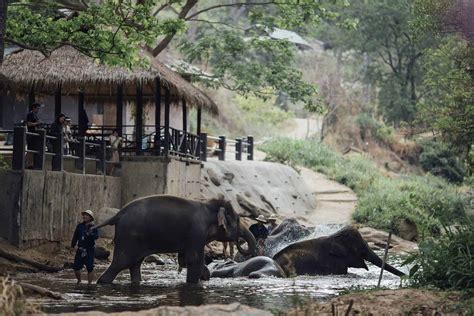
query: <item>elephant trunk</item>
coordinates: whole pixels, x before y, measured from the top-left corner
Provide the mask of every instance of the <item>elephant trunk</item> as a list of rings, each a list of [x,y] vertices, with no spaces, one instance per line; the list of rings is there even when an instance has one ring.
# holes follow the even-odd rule
[[[367,260],[375,265],[379,267],[382,267],[383,261],[370,249],[369,248],[369,253],[366,259]],[[400,277],[405,275],[406,274],[402,272],[396,268],[390,265],[386,262],[384,266],[384,269],[387,271]]]
[[[240,231],[239,236],[240,237],[246,241],[248,245],[248,249],[244,249],[237,240],[237,243],[236,243],[238,250],[241,254],[245,256],[252,255],[255,253],[256,249],[256,240],[252,233],[243,225],[240,222],[240,226],[239,231]]]

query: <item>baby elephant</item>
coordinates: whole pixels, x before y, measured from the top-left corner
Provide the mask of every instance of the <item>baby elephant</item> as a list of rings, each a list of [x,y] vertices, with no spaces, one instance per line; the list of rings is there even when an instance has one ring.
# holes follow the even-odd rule
[[[227,278],[232,277],[242,277],[247,276],[250,278],[260,278],[266,276],[285,277],[285,273],[277,263],[273,259],[263,256],[258,256],[247,260],[243,262],[238,263],[233,261],[229,261],[221,264],[214,265],[210,265],[210,272],[211,277]]]

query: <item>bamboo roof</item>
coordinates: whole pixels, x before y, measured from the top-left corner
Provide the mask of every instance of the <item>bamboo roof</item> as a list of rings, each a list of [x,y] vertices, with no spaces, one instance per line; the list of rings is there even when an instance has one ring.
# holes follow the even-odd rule
[[[45,58],[40,52],[36,51],[23,49],[6,55],[0,70],[0,79],[3,83],[3,87],[10,91],[21,92],[30,91],[32,86],[37,92],[53,93],[59,85],[63,94],[75,94],[79,89],[83,89],[89,95],[115,95],[117,85],[123,85],[125,95],[135,95],[136,87],[140,83],[143,87],[144,94],[153,95],[155,78],[160,78],[161,86],[169,89],[173,98],[184,99],[191,106],[200,106],[204,109],[214,114],[218,113],[217,105],[206,94],[174,72],[156,58],[150,60],[150,65],[148,69],[139,68],[131,70],[124,67],[112,66],[101,64],[92,58],[83,54],[71,47],[65,46],[52,52],[50,58]]]

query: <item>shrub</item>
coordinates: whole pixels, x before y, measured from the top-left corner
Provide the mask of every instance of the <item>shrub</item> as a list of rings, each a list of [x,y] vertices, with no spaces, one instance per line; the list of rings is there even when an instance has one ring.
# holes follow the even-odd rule
[[[397,178],[390,178],[386,176],[377,168],[373,162],[361,156],[353,156],[346,159],[322,143],[282,138],[276,138],[262,145],[261,149],[267,153],[267,160],[276,161],[293,165],[301,165],[323,173],[354,190],[358,197],[357,207],[353,217],[356,222],[363,223],[375,228],[389,230],[392,223],[400,219],[408,218],[417,224],[422,236],[435,236],[440,234],[443,225],[448,225],[458,221],[465,216],[465,207],[467,200],[457,192],[457,187],[453,186],[441,179],[433,176],[401,176]]]
[[[0,169],[8,169],[9,167],[8,163],[6,162],[4,157],[1,154],[0,156]]]
[[[35,314],[33,315],[42,314],[38,306],[32,303],[27,300],[20,285],[8,278],[0,278],[0,315],[11,316],[18,315]]]
[[[394,132],[393,128],[388,126],[381,122],[375,119],[369,114],[364,112],[356,116],[356,122],[359,126],[361,139],[365,140],[372,137],[372,138],[380,143],[385,144],[391,144],[394,140]]]
[[[446,144],[440,142],[430,141],[422,144],[422,152],[419,159],[421,165],[425,172],[429,172],[434,175],[442,177],[451,182],[456,183],[461,183],[466,175],[466,171],[462,164],[456,156],[455,152],[449,148]]]
[[[405,265],[412,264],[409,276],[409,284],[416,286],[433,286],[443,289],[454,289],[465,290],[474,288],[474,262],[473,258],[474,250],[474,223],[471,219],[465,223],[454,228],[444,227],[446,233],[442,237],[435,240],[430,238],[423,241],[419,244],[419,253],[412,255],[405,261]]]

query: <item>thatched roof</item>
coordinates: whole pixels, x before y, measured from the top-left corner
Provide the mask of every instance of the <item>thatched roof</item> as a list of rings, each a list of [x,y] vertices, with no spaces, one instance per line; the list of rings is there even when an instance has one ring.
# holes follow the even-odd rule
[[[52,52],[51,57],[45,58],[39,51],[22,50],[6,55],[0,70],[0,79],[3,83],[4,88],[14,91],[29,91],[32,86],[37,92],[51,93],[60,85],[63,94],[76,94],[79,89],[84,89],[87,95],[115,95],[117,85],[122,84],[126,95],[134,95],[137,83],[143,85],[144,94],[153,95],[155,78],[159,77],[162,86],[170,89],[172,97],[183,99],[191,106],[200,106],[214,114],[218,113],[217,105],[204,93],[156,59],[152,59],[148,69],[137,69],[131,70],[127,68],[100,64],[93,59],[79,52],[71,47],[66,46]]]

